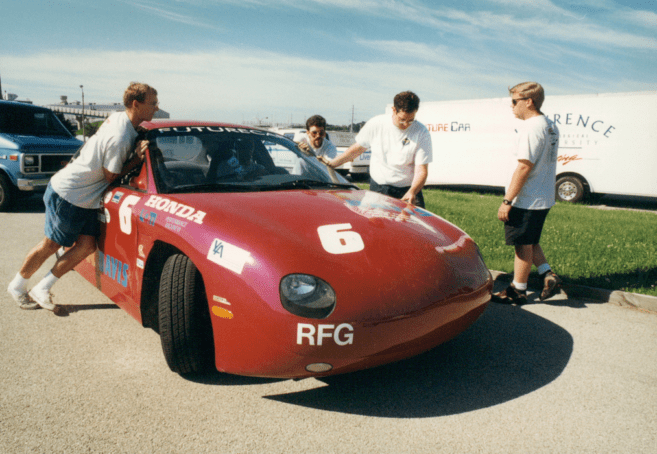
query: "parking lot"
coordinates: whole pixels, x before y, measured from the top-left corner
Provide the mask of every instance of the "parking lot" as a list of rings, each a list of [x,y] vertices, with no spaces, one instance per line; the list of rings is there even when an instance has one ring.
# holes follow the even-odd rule
[[[44,215],[38,202],[32,201],[17,212],[0,214],[2,232],[0,295],[0,452],[17,453],[447,453],[654,453],[657,442],[657,314],[593,301],[561,298],[520,308],[492,305],[468,331],[451,341],[423,355],[383,367],[341,376],[298,381],[237,377],[217,373],[184,378],[167,370],[156,332],[144,328],[74,272],[67,275],[54,287],[55,301],[68,307],[69,315],[60,318],[45,310],[21,311],[4,291],[28,250],[42,237]]]

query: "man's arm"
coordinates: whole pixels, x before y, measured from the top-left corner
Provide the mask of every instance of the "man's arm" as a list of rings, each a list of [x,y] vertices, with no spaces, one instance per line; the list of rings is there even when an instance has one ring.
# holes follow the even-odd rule
[[[505,194],[505,199],[512,201],[519,193],[526,182],[534,165],[528,160],[518,160],[518,166],[514,172],[510,183]],[[498,211],[498,219],[503,222],[509,221],[509,213],[511,209],[511,205],[506,205],[503,202]]]
[[[144,161],[145,153],[148,146],[148,141],[145,140],[138,143],[135,148],[135,156],[128,162],[124,166],[120,174],[113,173],[103,167],[104,176],[107,182],[111,184],[113,182],[117,179],[127,174]]]
[[[367,148],[363,147],[357,143],[354,143],[343,154],[336,157],[326,162],[330,167],[334,168],[338,167],[347,162],[352,161],[357,157],[367,150]]]
[[[414,177],[411,186],[407,192],[400,200],[413,204],[417,203],[415,199],[417,194],[421,191],[425,184],[428,176],[428,164],[421,164],[415,166],[414,171]]]

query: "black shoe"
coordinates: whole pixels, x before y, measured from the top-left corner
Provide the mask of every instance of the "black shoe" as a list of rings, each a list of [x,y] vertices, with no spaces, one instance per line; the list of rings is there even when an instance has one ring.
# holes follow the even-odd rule
[[[527,290],[517,290],[514,286],[512,282],[507,288],[500,292],[494,293],[493,292],[491,300],[494,302],[502,304],[514,304],[520,306],[527,303]]]
[[[544,284],[539,299],[542,301],[551,297],[558,293],[560,289],[561,280],[553,271],[549,271],[542,275],[541,276],[542,280]]]

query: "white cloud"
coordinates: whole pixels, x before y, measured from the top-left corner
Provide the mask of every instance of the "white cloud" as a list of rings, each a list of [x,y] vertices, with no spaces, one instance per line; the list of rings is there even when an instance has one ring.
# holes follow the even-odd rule
[[[148,13],[157,15],[161,18],[171,21],[180,23],[191,26],[212,29],[218,29],[215,25],[211,24],[192,16],[172,11],[173,10],[162,7],[161,3],[149,4],[143,1],[133,1],[131,2],[125,2]]]
[[[177,118],[204,119],[238,122],[252,120],[257,116],[284,121],[292,115],[295,121],[300,121],[315,113],[321,113],[332,122],[343,124],[350,120],[351,107],[354,103],[362,121],[382,111],[396,93],[410,87],[426,87],[431,85],[428,69],[417,70],[401,64],[395,65],[372,63],[344,62],[339,63],[305,59],[264,52],[226,49],[211,53],[119,52],[85,52],[63,50],[57,53],[3,57],[3,63],[13,68],[12,79],[21,81],[19,96],[29,97],[37,104],[58,103],[58,95],[68,95],[70,100],[80,99],[79,85],[84,84],[86,102],[120,102],[122,93],[132,80],[149,83],[158,90],[161,108]],[[5,82],[5,88],[12,92],[12,86]],[[44,80],[49,81],[47,86],[42,85]]]
[[[314,113],[323,114],[332,124],[347,124],[351,118],[351,106],[355,105],[357,121],[365,120],[383,111],[396,93],[409,89],[417,92],[423,100],[470,99],[506,96],[506,86],[524,80],[539,80],[555,94],[611,91],[610,83],[595,73],[581,73],[552,65],[550,71],[533,67],[525,67],[481,59],[467,64],[471,56],[460,58],[448,49],[409,42],[387,41],[362,41],[362,45],[388,49],[396,57],[385,61],[370,62],[350,61],[332,61],[290,56],[279,53],[228,47],[211,52],[184,53],[125,51],[100,52],[94,51],[61,50],[55,53],[2,57],[4,67],[12,68],[11,81],[3,76],[4,89],[40,104],[58,103],[58,95],[67,95],[71,101],[80,98],[79,84],[84,84],[86,101],[99,103],[120,102],[123,91],[131,81],[146,82],[158,89],[161,107],[175,118],[224,121],[241,123],[265,117],[278,122],[292,121],[301,122]],[[646,89],[640,82],[628,80],[620,91]],[[401,58],[407,54],[428,56],[423,60]]]
[[[626,30],[615,22],[620,18],[644,26],[657,27],[657,17],[654,13],[620,8],[609,2],[572,3],[569,9],[558,6],[550,0],[487,0],[476,3],[476,9],[469,10],[451,8],[438,4],[416,0],[280,0],[273,2],[262,0],[219,0],[219,2],[243,6],[255,6],[280,9],[287,8],[306,10],[322,7],[338,8],[371,17],[396,18],[401,22],[411,22],[445,33],[452,33],[464,37],[479,34],[498,40],[505,41],[520,32],[525,38],[538,39],[547,39],[596,47],[609,47],[623,49],[657,50],[657,40],[651,35],[645,35],[633,29]],[[604,18],[589,17],[589,11],[605,11]]]

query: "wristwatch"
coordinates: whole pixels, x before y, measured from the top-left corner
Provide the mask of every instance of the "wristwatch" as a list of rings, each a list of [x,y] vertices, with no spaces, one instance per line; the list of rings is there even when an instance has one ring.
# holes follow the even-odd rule
[[[503,199],[503,204],[506,205],[512,205],[512,201],[511,201],[507,199]]]

